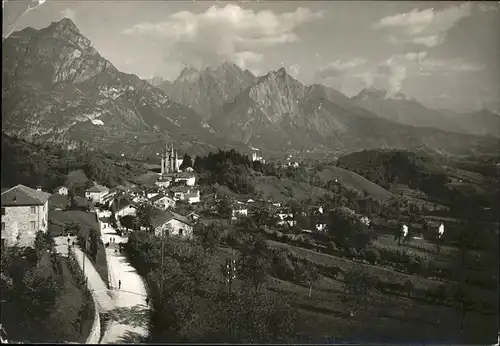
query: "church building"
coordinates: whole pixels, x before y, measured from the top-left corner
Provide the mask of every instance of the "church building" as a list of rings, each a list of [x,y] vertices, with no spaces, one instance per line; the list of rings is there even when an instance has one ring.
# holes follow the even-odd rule
[[[179,158],[177,149],[174,150],[173,143],[169,149],[167,144],[165,150],[162,154],[161,161],[161,175],[164,176],[168,175],[170,173],[179,173],[179,168],[182,163],[182,158]]]

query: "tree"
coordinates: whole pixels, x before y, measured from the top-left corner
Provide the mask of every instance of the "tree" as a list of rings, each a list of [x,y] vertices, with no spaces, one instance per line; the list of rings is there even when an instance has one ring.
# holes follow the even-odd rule
[[[269,209],[261,205],[255,205],[252,209],[252,218],[258,227],[259,226],[263,226],[263,225],[271,227],[275,227],[276,225],[276,221],[274,216]]]
[[[369,294],[373,286],[373,279],[369,274],[364,267],[360,266],[356,266],[344,274],[344,297],[347,301],[351,303],[351,316],[354,316],[358,311],[361,306],[361,304],[369,299]]]
[[[221,238],[222,234],[222,229],[220,224],[212,223],[208,225],[203,224],[199,224],[195,225],[194,232],[203,248],[205,254],[209,253],[212,254],[220,243]]]
[[[379,262],[381,257],[379,252],[378,250],[374,248],[370,248],[370,249],[365,250],[365,257],[368,262],[374,265],[375,265]]]
[[[267,245],[263,239],[254,239],[254,242],[245,249],[240,257],[238,271],[245,281],[251,284],[257,293],[261,285],[265,283],[267,279],[267,273],[270,269],[269,250]]]
[[[321,276],[320,275],[317,269],[314,265],[309,262],[305,262],[307,263],[305,267],[306,273],[306,278],[307,282],[309,285],[309,297],[311,297],[313,284],[319,280]]]
[[[137,219],[140,223],[140,227],[141,226],[145,227],[151,231],[152,227],[153,207],[150,205],[143,203],[142,202],[137,210],[136,215],[137,215]]]
[[[217,210],[220,216],[224,218],[227,218],[231,216],[232,211],[231,206],[228,199],[224,196],[220,198],[217,203]]]
[[[183,160],[180,166],[179,167],[180,170],[183,170],[189,167],[193,168],[193,163],[191,157],[186,153],[185,152],[183,159]]]

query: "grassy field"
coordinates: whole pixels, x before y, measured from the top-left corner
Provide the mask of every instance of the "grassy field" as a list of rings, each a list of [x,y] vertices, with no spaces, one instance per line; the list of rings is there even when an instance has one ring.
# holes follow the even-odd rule
[[[308,287],[270,277],[264,289],[283,298],[297,310],[297,339],[299,343],[321,343],[337,341],[380,342],[446,342],[453,343],[471,341],[478,343],[490,341],[487,337],[493,335],[496,327],[494,318],[471,312],[466,318],[466,334],[462,335],[459,330],[459,312],[451,307],[433,305],[399,296],[385,295],[373,291],[369,302],[363,305],[362,310],[354,317],[348,316],[348,307],[342,298],[343,282],[322,276],[314,285],[310,298]],[[288,247],[298,255],[326,265],[337,265],[346,270],[355,264],[351,261],[280,243],[269,241],[272,247]],[[394,281],[404,281],[410,278],[416,287],[423,288],[439,284],[438,282],[416,277],[374,266],[365,265],[372,274]],[[227,257],[238,256],[238,251],[227,247],[220,247],[212,270],[217,270]],[[234,285],[243,285],[237,279]],[[480,327],[483,332],[478,332]],[[340,334],[343,338],[339,339]]]
[[[255,185],[257,190],[262,192],[264,198],[279,202],[284,202],[292,198],[296,200],[302,200],[309,197],[314,198],[320,197],[326,194],[331,194],[329,191],[318,187],[312,186],[305,182],[296,182],[290,179],[282,178],[284,179],[279,179],[272,177],[261,176],[255,178]]]
[[[449,210],[449,208],[440,204],[428,201],[424,193],[418,190],[411,189],[406,185],[400,184],[396,184],[391,187],[391,190],[395,196],[400,196],[408,200],[412,203],[420,207],[425,207],[430,210],[445,211]]]
[[[158,174],[153,172],[148,172],[135,177],[131,180],[135,183],[141,185],[154,185],[158,178]]]
[[[320,178],[324,180],[325,182],[331,180],[336,179],[340,179],[343,185],[360,193],[367,192],[369,196],[380,200],[385,201],[391,198],[392,194],[387,190],[380,186],[368,180],[354,172],[339,167],[333,166],[329,166],[320,172],[319,171]]]
[[[87,237],[91,229],[95,229],[98,233],[98,243],[97,258],[95,261],[91,256],[89,257],[98,272],[105,283],[109,285],[107,264],[104,245],[101,240],[101,230],[95,213],[89,213],[81,211],[49,211],[49,234],[54,237],[64,235],[64,231],[65,227],[74,223],[80,225],[80,234]]]

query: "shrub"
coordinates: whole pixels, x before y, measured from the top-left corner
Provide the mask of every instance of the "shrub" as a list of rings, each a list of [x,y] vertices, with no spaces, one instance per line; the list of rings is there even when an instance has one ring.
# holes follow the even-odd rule
[[[381,257],[379,252],[377,249],[371,248],[364,251],[364,256],[367,261],[372,264],[377,264],[380,260]]]

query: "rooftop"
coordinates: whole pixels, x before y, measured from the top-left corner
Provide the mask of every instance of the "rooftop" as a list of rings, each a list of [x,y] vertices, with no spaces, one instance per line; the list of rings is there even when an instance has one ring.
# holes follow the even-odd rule
[[[1,195],[1,206],[18,206],[37,205],[41,205],[48,201],[51,194],[41,191],[40,191],[20,184],[16,186],[5,191]]]
[[[159,195],[156,195],[150,198],[149,199],[150,202],[153,203],[159,200],[165,198],[169,198],[169,199],[171,198],[162,194],[157,194]]]
[[[191,172],[178,172],[176,173],[167,173],[163,175],[166,177],[184,178],[186,179],[195,177],[195,175]]]
[[[177,220],[184,223],[188,225],[191,225],[190,221],[184,216],[168,210],[169,211],[164,211],[160,209],[157,208],[153,208],[152,213],[152,224],[154,227],[158,227],[173,219]]]

